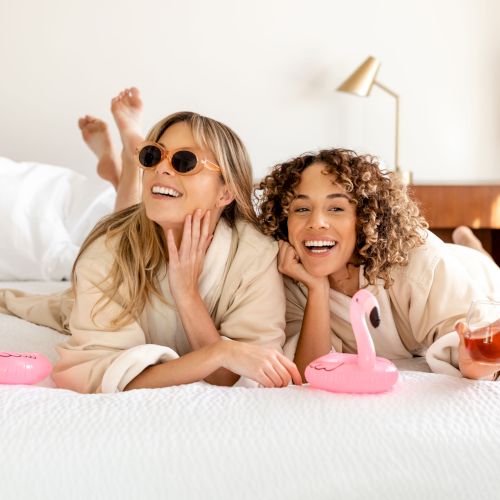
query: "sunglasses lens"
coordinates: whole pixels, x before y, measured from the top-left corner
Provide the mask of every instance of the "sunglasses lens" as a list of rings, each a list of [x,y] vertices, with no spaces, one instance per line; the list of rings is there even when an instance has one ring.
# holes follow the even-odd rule
[[[147,145],[140,150],[139,155],[139,161],[142,166],[148,168],[156,166],[161,160],[162,156],[161,151],[157,146],[151,145]]]
[[[178,151],[173,155],[172,160],[172,166],[177,172],[181,173],[187,173],[191,171],[196,167],[197,163],[197,159],[195,154],[189,151]]]

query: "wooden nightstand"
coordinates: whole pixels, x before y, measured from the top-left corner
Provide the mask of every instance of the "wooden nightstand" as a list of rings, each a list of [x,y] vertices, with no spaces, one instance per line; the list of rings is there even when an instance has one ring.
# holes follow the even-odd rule
[[[500,265],[500,184],[493,185],[409,185],[410,194],[420,205],[423,214],[429,223],[431,230],[445,241],[451,242],[451,234],[454,228],[460,225],[465,225],[470,227],[481,241],[485,249],[491,253],[496,263]]]

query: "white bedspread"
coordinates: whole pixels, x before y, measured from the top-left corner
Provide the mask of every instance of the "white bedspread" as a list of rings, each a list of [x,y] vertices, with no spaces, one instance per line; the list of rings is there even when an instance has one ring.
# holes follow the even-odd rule
[[[303,387],[280,389],[219,388],[204,383],[154,390],[140,390],[108,395],[83,395],[49,387],[0,386],[0,495],[1,499],[268,499],[500,499],[500,383],[473,381],[426,373],[402,372],[400,380],[391,393],[370,396],[336,395]],[[16,318],[0,315],[0,350],[7,350],[19,345],[21,336],[28,350],[39,350],[55,360],[53,346],[62,336],[48,329],[28,324]],[[9,347],[4,339],[14,337]]]

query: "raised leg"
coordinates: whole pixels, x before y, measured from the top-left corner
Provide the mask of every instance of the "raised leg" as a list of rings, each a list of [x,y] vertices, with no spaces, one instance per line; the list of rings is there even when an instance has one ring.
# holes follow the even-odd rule
[[[100,177],[112,183],[116,190],[118,187],[122,171],[122,166],[121,161],[114,149],[108,129],[107,125],[104,121],[88,115],[79,119],[78,124],[82,134],[83,140],[96,156],[98,160],[97,167],[97,172]]]
[[[486,255],[491,258],[491,255],[484,249],[482,244],[480,240],[476,237],[470,228],[466,226],[459,226],[453,231],[452,236],[452,241],[456,244],[458,244],[469,247],[482,252]]]
[[[122,210],[140,202],[142,194],[142,171],[134,164],[134,155],[137,145],[143,141],[142,124],[142,119],[143,105],[139,90],[134,87],[124,90],[111,101],[111,111],[119,131],[123,148],[121,153],[122,167],[121,175],[117,189],[117,196],[115,206],[115,211]]]

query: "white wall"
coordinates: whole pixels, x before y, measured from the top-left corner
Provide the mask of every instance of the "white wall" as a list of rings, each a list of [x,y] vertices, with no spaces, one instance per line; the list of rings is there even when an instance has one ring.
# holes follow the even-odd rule
[[[89,113],[111,120],[108,100],[124,86],[136,85],[142,90],[146,105],[145,116],[147,126],[174,110],[189,109],[217,118],[234,128],[248,145],[258,177],[273,163],[317,147],[343,146],[379,155],[391,166],[393,159],[393,99],[376,89],[368,100],[335,92],[336,86],[370,54],[383,60],[378,79],[401,94],[401,164],[414,172],[416,181],[500,181],[500,3],[496,0],[303,0],[206,1],[200,0],[0,0],[0,155],[20,160],[34,160],[65,165],[86,173],[93,172],[94,159],[81,141],[76,124],[78,116]]]

